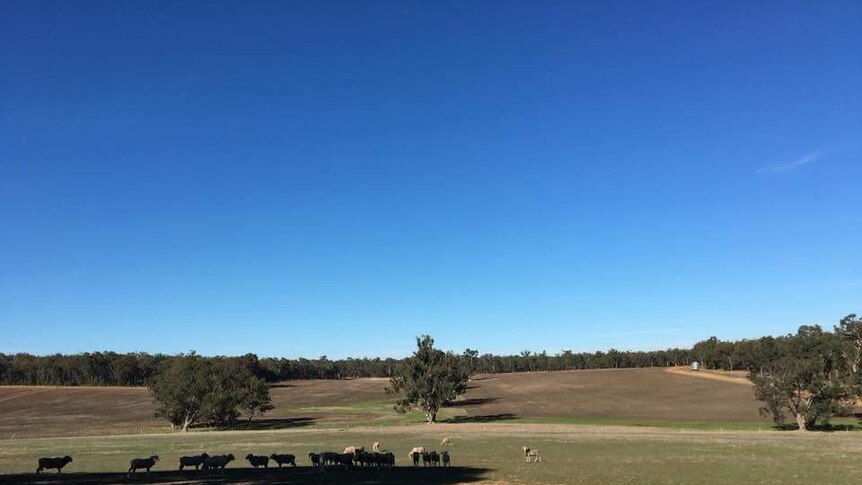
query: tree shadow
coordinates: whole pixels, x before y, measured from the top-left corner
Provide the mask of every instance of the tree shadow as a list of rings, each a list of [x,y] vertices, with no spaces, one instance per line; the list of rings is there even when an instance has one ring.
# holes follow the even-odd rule
[[[270,383],[269,386],[271,388],[292,388],[297,386],[295,384],[283,383]]]
[[[485,398],[475,398],[467,399],[456,401],[448,405],[448,407],[460,407],[475,406],[492,403],[497,401],[500,399],[491,397]]]
[[[226,428],[232,430],[273,430],[286,429],[310,426],[316,423],[316,419],[312,417],[293,417],[289,418],[258,418],[251,421],[240,421]]]
[[[503,413],[499,414],[482,415],[464,416],[456,416],[440,422],[453,424],[472,423],[489,423],[493,422],[517,419],[517,415],[510,413]]]
[[[304,485],[310,484],[417,485],[451,485],[483,481],[489,469],[461,467],[431,468],[402,466],[387,470],[355,468],[349,470],[333,469],[321,471],[309,467],[256,469],[250,468],[227,468],[224,472],[172,471],[153,471],[148,475],[144,473],[128,476],[124,473],[81,473],[0,475],[0,483],[31,484],[57,483],[95,484],[140,483],[167,483],[180,485],[203,484],[222,484],[239,483],[251,485],[291,484]]]
[[[315,424],[316,419],[312,417],[292,417],[290,418],[256,418],[251,421],[243,420],[238,420],[232,424],[221,426],[215,426],[208,424],[200,424],[191,426],[192,429],[213,430],[225,431],[226,430],[274,430],[295,428],[309,426]]]

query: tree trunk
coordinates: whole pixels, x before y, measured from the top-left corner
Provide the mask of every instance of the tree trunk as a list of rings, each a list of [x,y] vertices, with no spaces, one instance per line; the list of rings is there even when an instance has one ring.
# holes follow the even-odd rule
[[[193,415],[187,413],[184,419],[182,428],[182,432],[188,432],[188,428],[189,428],[193,421]]]
[[[426,414],[426,420],[427,424],[432,424],[436,423],[436,415],[437,413],[433,411],[428,411],[424,414]]]
[[[808,431],[808,429],[805,417],[800,413],[795,415],[795,418],[797,422],[799,432],[804,432]]]

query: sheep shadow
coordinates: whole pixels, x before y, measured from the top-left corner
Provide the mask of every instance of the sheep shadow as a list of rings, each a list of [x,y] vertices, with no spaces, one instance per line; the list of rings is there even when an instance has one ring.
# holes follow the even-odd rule
[[[123,473],[81,473],[0,475],[0,483],[31,484],[61,483],[92,484],[159,483],[181,485],[204,484],[224,484],[239,483],[251,485],[270,485],[283,483],[301,485],[327,484],[336,485],[360,484],[367,485],[453,485],[463,483],[472,483],[485,480],[488,469],[464,467],[430,468],[402,466],[387,470],[354,468],[349,470],[333,470],[321,471],[308,467],[301,467],[285,469],[272,468],[266,469],[238,468],[227,468],[224,472],[168,471],[153,471],[149,475],[142,473],[130,477]]]
[[[518,416],[511,413],[502,413],[498,414],[481,415],[461,416],[456,416],[440,422],[453,424],[476,423],[488,423],[500,421],[513,420],[518,418]]]

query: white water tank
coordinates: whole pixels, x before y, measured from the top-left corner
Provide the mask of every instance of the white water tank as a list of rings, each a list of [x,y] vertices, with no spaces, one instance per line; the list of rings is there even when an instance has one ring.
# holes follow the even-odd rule
[[[693,371],[699,371],[700,367],[700,363],[696,361],[694,361],[693,363],[692,361],[691,367]]]

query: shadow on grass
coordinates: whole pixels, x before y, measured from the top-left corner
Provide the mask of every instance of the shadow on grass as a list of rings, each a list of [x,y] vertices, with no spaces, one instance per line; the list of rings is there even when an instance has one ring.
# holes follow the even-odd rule
[[[270,383],[269,386],[271,389],[276,388],[293,388],[297,386],[295,384],[283,383]]]
[[[475,406],[492,403],[498,401],[498,398],[489,397],[487,398],[477,398],[467,399],[456,401],[446,407],[460,407]]]
[[[808,431],[813,432],[837,432],[858,431],[862,431],[862,427],[856,424],[827,424],[825,425],[817,425]],[[776,424],[771,427],[774,429],[780,431],[788,431],[797,432],[799,427],[795,424],[784,423],[786,424]]]
[[[500,421],[513,420],[518,418],[517,415],[509,413],[503,413],[499,414],[482,415],[466,416],[456,416],[440,422],[447,423],[457,424],[468,423],[488,423]]]
[[[97,484],[134,483],[207,484],[221,484],[240,483],[252,485],[265,485],[285,483],[302,485],[313,484],[414,485],[450,485],[482,481],[488,470],[480,468],[455,467],[447,468],[432,468],[396,467],[391,470],[363,469],[317,471],[307,466],[287,469],[256,469],[246,468],[228,469],[223,472],[169,471],[154,471],[147,475],[143,473],[127,477],[125,473],[81,473],[0,475],[0,483],[32,484],[53,483]]]
[[[240,421],[229,427],[225,428],[231,430],[274,430],[295,428],[315,425],[316,419],[312,417],[292,417],[290,418],[260,418],[250,421]]]
[[[230,425],[220,426],[213,426],[206,424],[193,425],[191,429],[206,430],[231,431],[234,430],[274,430],[295,428],[315,425],[316,419],[312,417],[292,417],[290,418],[258,418],[251,421],[239,420]]]

